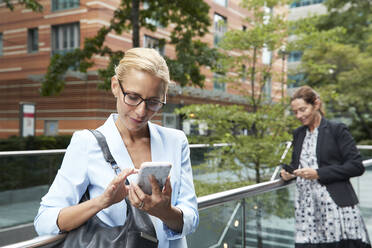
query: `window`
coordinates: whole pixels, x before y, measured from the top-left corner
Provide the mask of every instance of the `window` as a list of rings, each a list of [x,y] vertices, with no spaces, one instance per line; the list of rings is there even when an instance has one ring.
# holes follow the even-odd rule
[[[265,99],[269,101],[271,101],[271,97],[272,85],[271,78],[267,78],[265,83],[262,89],[262,93],[264,98]]]
[[[184,120],[182,124],[182,129],[186,135],[208,135],[208,128],[207,124],[202,122],[198,123],[194,120]]]
[[[241,79],[243,83],[246,81],[247,71],[246,64],[245,66],[243,63],[242,67],[241,71],[242,69],[241,75],[242,75]]]
[[[294,0],[290,6],[292,8],[300,7],[305,6],[316,4],[319,4],[324,2],[324,0],[295,0],[295,2]]]
[[[220,74],[216,73],[214,73],[213,78],[213,86],[214,90],[222,91],[226,91],[226,84],[223,82],[222,77]]]
[[[47,136],[54,136],[58,134],[58,121],[56,120],[45,120],[44,125],[44,134]]]
[[[144,37],[144,47],[147,48],[152,48],[156,50],[162,55],[164,56],[164,46],[160,44],[160,43],[159,39],[146,35]]]
[[[4,34],[0,33],[0,56],[4,55],[3,54],[3,35]]]
[[[216,47],[226,32],[227,30],[227,19],[224,17],[220,15],[215,13],[214,16],[214,44]]]
[[[80,48],[80,28],[79,23],[71,23],[73,24],[68,24],[52,26],[52,54],[64,54],[71,51],[76,48]]]
[[[163,126],[166,127],[172,128],[176,129],[177,127],[177,115],[173,113],[164,113],[163,111],[162,115],[163,113]]]
[[[297,73],[299,74],[289,75],[288,76],[288,88],[295,88],[300,86],[304,84],[305,79],[305,75],[302,73]]]
[[[266,45],[265,45],[262,50],[262,63],[266,65],[269,65],[271,63],[272,55],[271,51],[269,51]]]
[[[80,1],[78,0],[52,0],[52,11],[64,10],[65,9],[78,8],[80,5]]]
[[[28,51],[29,53],[33,53],[38,51],[38,28],[31,28],[33,29],[28,29]]]
[[[296,62],[301,60],[302,56],[302,52],[300,51],[293,51],[291,52],[290,53],[288,58],[288,62]]]
[[[219,4],[225,7],[227,7],[228,3],[228,0],[214,0],[214,2]]]

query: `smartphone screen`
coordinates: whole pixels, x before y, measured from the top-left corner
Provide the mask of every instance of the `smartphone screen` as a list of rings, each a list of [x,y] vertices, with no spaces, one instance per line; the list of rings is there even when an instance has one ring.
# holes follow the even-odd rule
[[[151,184],[148,177],[152,174],[158,182],[159,184],[160,189],[162,189],[169,174],[172,166],[171,163],[167,162],[145,162],[141,164],[141,167],[139,171],[137,183],[144,193],[151,195],[152,193],[152,189]]]

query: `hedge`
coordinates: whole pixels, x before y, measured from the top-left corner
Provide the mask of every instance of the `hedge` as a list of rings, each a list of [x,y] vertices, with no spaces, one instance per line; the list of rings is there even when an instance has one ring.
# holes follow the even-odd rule
[[[65,149],[69,145],[72,135],[49,136],[41,136],[28,136],[26,137],[12,136],[6,139],[0,139],[0,151],[9,151],[30,150],[35,150],[58,149]]]

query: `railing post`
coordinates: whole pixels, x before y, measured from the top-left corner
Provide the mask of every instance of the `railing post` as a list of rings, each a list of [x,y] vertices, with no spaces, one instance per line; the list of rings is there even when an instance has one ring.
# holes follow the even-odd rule
[[[243,210],[242,217],[242,231],[243,235],[242,240],[242,247],[245,248],[246,246],[246,208],[245,199],[244,197],[241,201],[242,207],[242,212]]]

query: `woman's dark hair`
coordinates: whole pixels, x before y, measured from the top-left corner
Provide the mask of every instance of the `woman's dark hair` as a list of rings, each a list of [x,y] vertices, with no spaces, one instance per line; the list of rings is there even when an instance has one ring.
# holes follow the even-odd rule
[[[291,102],[296,99],[302,99],[308,104],[315,105],[315,102],[318,98],[320,102],[320,106],[319,111],[322,116],[324,116],[324,112],[322,104],[322,102],[318,93],[310,87],[308,86],[303,86],[296,90],[295,92],[291,98]]]

